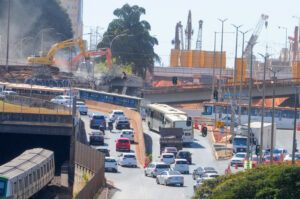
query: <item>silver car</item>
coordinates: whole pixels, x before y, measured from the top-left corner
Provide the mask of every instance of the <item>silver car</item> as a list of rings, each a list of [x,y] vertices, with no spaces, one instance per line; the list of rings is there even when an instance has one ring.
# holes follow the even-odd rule
[[[162,184],[167,186],[170,185],[175,185],[180,184],[178,185],[183,186],[184,184],[184,178],[182,174],[177,171],[173,171],[171,170],[169,171],[164,171],[157,175],[156,180],[157,184]]]
[[[168,171],[170,169],[170,165],[166,164],[167,163],[157,162],[153,162],[147,166],[144,171],[146,177],[147,176],[156,177],[158,174],[164,171]]]

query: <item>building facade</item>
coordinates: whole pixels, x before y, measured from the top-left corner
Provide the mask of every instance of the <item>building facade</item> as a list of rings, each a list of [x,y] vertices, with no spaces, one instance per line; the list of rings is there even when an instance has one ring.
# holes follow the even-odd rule
[[[62,5],[67,11],[67,13],[68,13],[72,23],[72,27],[74,35],[74,38],[82,37],[83,31],[83,0],[60,0]]]

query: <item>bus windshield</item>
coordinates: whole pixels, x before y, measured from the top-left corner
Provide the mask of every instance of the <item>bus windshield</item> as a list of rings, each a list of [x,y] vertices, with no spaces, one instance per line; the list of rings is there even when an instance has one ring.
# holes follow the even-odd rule
[[[0,196],[4,196],[5,190],[5,182],[0,180]]]
[[[237,145],[247,145],[247,139],[245,138],[234,138],[234,144]]]

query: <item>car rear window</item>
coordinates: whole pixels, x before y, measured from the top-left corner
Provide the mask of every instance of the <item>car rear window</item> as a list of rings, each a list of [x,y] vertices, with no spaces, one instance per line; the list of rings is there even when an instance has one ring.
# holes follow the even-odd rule
[[[181,175],[181,173],[177,171],[169,171],[169,173],[168,171],[169,175]]]
[[[105,162],[116,162],[116,160],[114,159],[105,159]]]
[[[175,148],[167,148],[167,151],[171,151],[174,152],[178,150]]]
[[[124,115],[124,113],[122,112],[116,112],[113,114],[118,115]]]
[[[180,152],[180,154],[178,155],[185,156],[189,156],[191,154],[188,152]]]
[[[118,121],[118,124],[128,124],[130,122],[126,121]]]
[[[131,135],[133,133],[129,131],[123,131],[122,134],[129,135]]]
[[[212,167],[205,167],[204,170],[207,171],[214,171],[216,170]]]
[[[211,177],[219,177],[219,175],[208,175]]]
[[[124,157],[129,158],[135,158],[135,155],[124,155]]]
[[[187,164],[187,162],[185,161],[176,161],[177,164]]]
[[[168,165],[159,164],[161,165],[156,165],[156,168],[170,168],[170,166]]]
[[[120,140],[117,142],[122,143],[129,143],[129,140]]]
[[[174,158],[174,156],[172,155],[163,155],[163,158]]]
[[[100,119],[104,120],[106,118],[103,116],[93,116],[94,119]]]
[[[85,103],[83,102],[76,102],[77,105],[85,105]]]

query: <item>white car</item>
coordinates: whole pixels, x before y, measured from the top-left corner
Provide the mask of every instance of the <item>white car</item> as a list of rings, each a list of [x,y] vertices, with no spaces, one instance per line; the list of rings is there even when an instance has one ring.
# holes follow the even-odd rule
[[[232,158],[230,162],[231,167],[232,166],[235,166],[237,164],[239,166],[243,166],[244,164],[245,159],[247,155],[247,153],[239,152],[240,153],[236,153]]]
[[[72,100],[70,96],[68,95],[60,95],[58,96],[54,97],[56,98],[51,99],[51,102],[64,105],[70,105],[72,104]]]
[[[165,163],[168,164],[173,164],[175,161],[175,155],[172,153],[162,153],[160,161]]]
[[[292,161],[292,154],[287,154],[284,159],[284,161]],[[295,160],[300,160],[300,153],[295,153]]]
[[[86,115],[87,115],[88,111],[88,109],[85,103],[86,102],[80,101],[76,101],[76,106],[77,110],[81,113],[79,114]]]
[[[109,115],[110,121],[114,122],[119,116],[125,116],[123,111],[121,110],[113,110]]]
[[[188,163],[186,159],[175,159],[174,165],[173,163],[171,166],[171,167],[174,171],[178,171],[183,174],[189,174],[189,167]]]
[[[176,171],[163,171],[157,175],[156,180],[157,184],[162,184],[167,186],[170,185],[174,185],[179,184],[181,186],[185,185],[184,184],[184,178],[180,172]]]
[[[147,176],[156,177],[158,174],[164,171],[168,171],[170,169],[170,165],[160,162],[153,162],[151,163],[146,167],[144,171],[146,177]]]
[[[114,158],[110,157],[105,157],[105,170],[107,171],[118,172],[118,166],[117,162]]]
[[[133,130],[129,129],[123,129],[121,132],[120,137],[123,138],[128,138],[132,144],[133,142],[134,144],[134,134]]]
[[[124,166],[137,167],[137,163],[135,154],[133,153],[124,153],[120,155],[119,158],[119,165]]]
[[[214,173],[207,173],[202,176],[203,177],[197,178],[196,182],[195,182],[193,187],[194,189],[194,191],[200,187],[203,183],[205,180],[212,179],[218,177],[219,177],[219,175]]]

